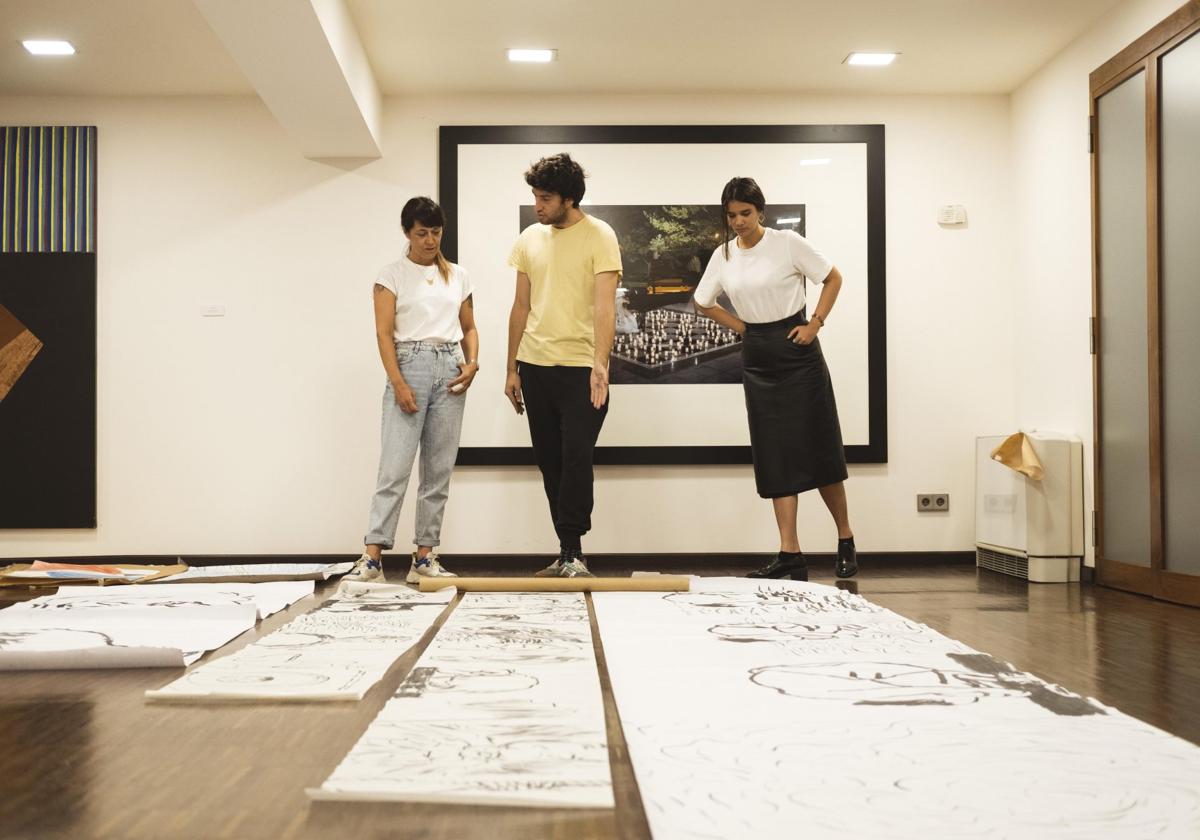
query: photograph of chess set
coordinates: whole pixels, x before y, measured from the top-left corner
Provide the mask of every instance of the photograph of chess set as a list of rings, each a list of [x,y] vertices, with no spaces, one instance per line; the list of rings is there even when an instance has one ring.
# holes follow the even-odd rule
[[[736,383],[741,381],[740,335],[725,327],[690,310],[690,304],[672,304],[642,313],[632,312],[624,303],[623,288],[618,295],[618,331],[615,337],[610,366],[611,381],[618,384],[642,382],[668,382],[672,374],[681,374],[676,381],[703,381],[721,383]],[[692,372],[697,378],[681,378],[687,369],[708,365],[724,358],[727,364],[711,366],[709,370]],[[711,375],[701,378],[705,372]]]

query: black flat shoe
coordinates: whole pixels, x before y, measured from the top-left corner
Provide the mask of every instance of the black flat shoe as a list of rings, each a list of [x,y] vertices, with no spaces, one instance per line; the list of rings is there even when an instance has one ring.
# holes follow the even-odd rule
[[[835,573],[838,578],[848,578],[853,576],[858,572],[857,555],[853,537],[838,541],[838,553],[835,565]]]
[[[807,581],[808,577],[806,561],[801,553],[780,552],[769,564],[746,575],[751,578],[784,579],[788,578],[800,581]]]

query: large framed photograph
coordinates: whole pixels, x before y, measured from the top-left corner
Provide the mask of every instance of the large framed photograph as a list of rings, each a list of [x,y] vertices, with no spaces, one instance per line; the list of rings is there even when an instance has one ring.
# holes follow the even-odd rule
[[[442,251],[470,271],[475,283],[475,312],[480,334],[480,371],[470,391],[458,462],[465,465],[533,464],[526,419],[515,414],[503,394],[509,313],[515,289],[515,274],[506,261],[519,231],[533,222],[532,195],[522,176],[531,163],[549,154],[568,151],[587,172],[587,192],[580,209],[609,223],[618,234],[624,269],[617,295],[617,335],[610,364],[610,408],[594,457],[597,464],[738,464],[751,462],[738,335],[694,314],[690,299],[709,259],[721,242],[720,189],[733,176],[755,177],[767,198],[767,226],[798,231],[837,266],[846,280],[820,342],[833,379],[847,460],[852,463],[887,462],[886,294],[883,125],[824,125],[816,126],[441,126],[438,197],[448,217]],[[810,313],[823,287],[809,282],[806,296]]]

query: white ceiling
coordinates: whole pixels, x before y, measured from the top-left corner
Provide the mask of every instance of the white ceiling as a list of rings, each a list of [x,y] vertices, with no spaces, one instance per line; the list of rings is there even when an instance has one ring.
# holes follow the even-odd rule
[[[416,96],[448,92],[668,92],[1005,93],[1011,91],[1121,0],[789,0],[488,0],[345,0],[383,94]],[[190,0],[0,0],[0,95],[140,95],[251,94],[255,92]],[[29,38],[64,38],[73,41],[79,53],[71,58],[38,59],[28,55],[18,41]],[[855,68],[840,63],[851,50],[898,50],[903,56],[890,68]],[[551,47],[559,50],[559,61],[550,65],[511,65],[503,57],[508,47]]]

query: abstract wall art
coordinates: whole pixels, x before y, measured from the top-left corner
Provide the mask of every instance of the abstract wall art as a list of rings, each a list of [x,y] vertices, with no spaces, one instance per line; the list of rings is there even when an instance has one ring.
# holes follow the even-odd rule
[[[0,476],[0,528],[91,528],[96,526],[96,164],[96,127],[0,126]]]

